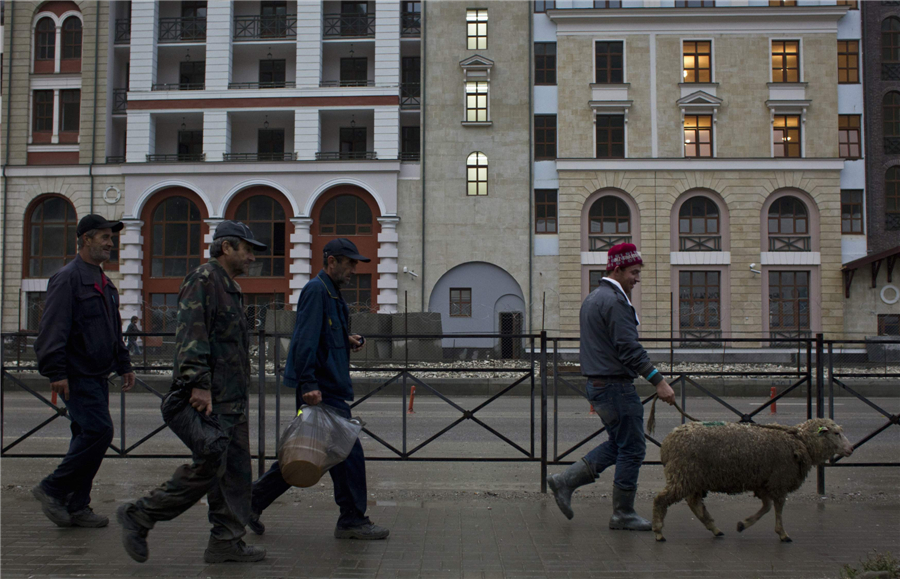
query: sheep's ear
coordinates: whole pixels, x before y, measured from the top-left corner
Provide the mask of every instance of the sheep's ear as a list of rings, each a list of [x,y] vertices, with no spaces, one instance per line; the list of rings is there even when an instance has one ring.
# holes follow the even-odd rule
[[[817,431],[819,435],[824,435],[829,432],[829,431],[828,427],[820,426]]]

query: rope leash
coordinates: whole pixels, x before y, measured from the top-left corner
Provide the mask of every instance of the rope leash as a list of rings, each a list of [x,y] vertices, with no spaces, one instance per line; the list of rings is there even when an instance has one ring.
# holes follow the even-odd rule
[[[658,395],[654,395],[653,401],[651,405],[651,409],[647,421],[647,429],[648,433],[653,434],[655,430],[655,415],[656,403],[658,399]],[[701,422],[687,413],[676,403],[673,404],[676,410],[685,418],[693,422]]]

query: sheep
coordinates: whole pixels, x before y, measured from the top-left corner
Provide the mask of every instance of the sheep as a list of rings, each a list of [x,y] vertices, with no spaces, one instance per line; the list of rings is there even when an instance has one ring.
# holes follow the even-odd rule
[[[844,435],[840,426],[828,419],[812,419],[795,426],[743,424],[739,423],[690,423],[674,429],[662,442],[660,453],[667,485],[654,499],[652,528],[657,541],[665,541],[662,531],[664,519],[669,506],[685,498],[693,513],[717,538],[723,536],[702,501],[709,492],[736,494],[751,491],[762,501],[762,507],[758,512],[737,524],[737,531],[741,532],[755,523],[775,505],[775,530],[782,542],[791,542],[782,525],[782,512],[787,495],[800,487],[813,466],[821,465],[836,455],[845,457],[852,454],[853,446]]]

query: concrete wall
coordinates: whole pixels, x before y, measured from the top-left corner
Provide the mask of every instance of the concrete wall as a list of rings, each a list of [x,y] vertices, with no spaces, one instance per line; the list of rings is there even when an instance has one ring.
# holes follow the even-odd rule
[[[900,314],[900,302],[892,304],[886,303],[880,294],[884,291],[886,300],[893,301],[894,294],[892,290],[884,290],[885,286],[889,285],[900,288],[900,277],[895,269],[890,285],[887,280],[887,265],[883,262],[873,288],[871,282],[870,266],[864,266],[856,271],[850,290],[850,298],[844,302],[844,330],[848,338],[861,339],[865,337],[877,335],[877,315],[882,314]]]

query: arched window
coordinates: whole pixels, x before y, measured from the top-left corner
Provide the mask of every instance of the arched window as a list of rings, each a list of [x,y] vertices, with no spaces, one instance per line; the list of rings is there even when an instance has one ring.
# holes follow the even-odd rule
[[[48,17],[44,17],[39,20],[35,28],[35,61],[55,60],[55,44],[56,36],[55,25],[52,19]]]
[[[721,242],[720,214],[718,205],[706,196],[696,196],[684,202],[679,211],[679,251],[721,251],[722,247]]]
[[[82,55],[82,21],[77,17],[71,16],[64,21],[62,28],[62,50],[61,59],[80,59]]]
[[[319,231],[320,235],[350,236],[373,235],[373,219],[371,210],[365,201],[354,195],[341,195],[330,200],[323,208],[320,215],[320,221]]]
[[[900,19],[892,16],[882,21],[881,29],[882,33],[882,59],[883,63],[900,63]]]
[[[631,242],[630,211],[624,200],[614,196],[605,196],[594,202],[589,211],[589,250],[605,252],[612,246],[620,243]]]
[[[56,195],[47,197],[35,205],[28,217],[26,226],[27,276],[34,278],[48,278],[77,256],[76,233],[77,220],[74,208],[67,199]]]
[[[264,195],[257,195],[243,201],[237,208],[234,219],[240,221],[249,226],[256,239],[267,245],[267,250],[263,252],[255,252],[256,260],[247,274],[251,277],[281,277],[285,275],[286,263],[285,233],[286,223],[284,210],[280,203],[271,197]]]
[[[886,230],[891,231],[900,231],[900,166],[894,166],[887,169],[885,180],[885,208]]]
[[[153,212],[151,234],[151,277],[182,277],[200,264],[201,252],[201,216],[198,207],[190,200],[184,197],[176,196],[167,199],[159,204]]]
[[[467,196],[486,196],[488,193],[488,158],[483,152],[472,152],[467,159]]]
[[[775,200],[770,207],[768,213],[768,225],[769,251],[811,251],[811,241],[808,209],[804,203],[796,197],[790,196],[785,196]]]

